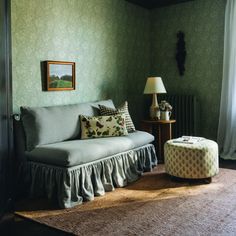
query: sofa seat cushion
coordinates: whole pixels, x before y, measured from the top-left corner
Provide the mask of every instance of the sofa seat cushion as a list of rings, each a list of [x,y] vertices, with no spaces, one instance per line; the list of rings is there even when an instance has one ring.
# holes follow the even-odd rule
[[[27,159],[32,161],[37,162],[45,163],[59,166],[68,167],[85,164],[91,162],[123,152],[127,151],[134,148],[140,147],[149,143],[153,141],[154,137],[150,134],[146,132],[140,131],[135,131],[127,136],[115,137],[100,138],[96,139],[76,140],[67,141],[44,145],[39,146],[30,152],[26,152]]]

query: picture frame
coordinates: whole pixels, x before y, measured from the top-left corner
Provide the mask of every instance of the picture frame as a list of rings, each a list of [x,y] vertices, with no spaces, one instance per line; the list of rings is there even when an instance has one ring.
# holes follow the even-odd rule
[[[46,72],[47,76],[46,85],[46,90],[49,91],[58,91],[71,90],[75,90],[75,62],[57,61],[46,61]]]

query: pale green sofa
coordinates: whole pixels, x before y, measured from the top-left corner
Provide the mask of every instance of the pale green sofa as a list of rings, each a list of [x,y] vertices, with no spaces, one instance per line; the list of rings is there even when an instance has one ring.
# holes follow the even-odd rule
[[[57,199],[58,203],[61,208],[69,208],[81,203],[86,200],[91,200],[96,196],[102,195],[107,191],[112,191],[116,187],[122,187],[136,180],[145,171],[151,171],[153,166],[157,165],[157,160],[154,147],[151,143],[155,138],[147,132],[138,131],[131,133],[127,136],[80,140],[80,127],[79,114],[94,116],[99,115],[98,104],[115,108],[111,99],[94,103],[85,103],[70,105],[32,108],[26,107],[21,107],[21,119],[15,120],[15,131],[17,156],[20,161],[19,180],[28,191],[31,197],[42,196],[46,196],[50,199]]]

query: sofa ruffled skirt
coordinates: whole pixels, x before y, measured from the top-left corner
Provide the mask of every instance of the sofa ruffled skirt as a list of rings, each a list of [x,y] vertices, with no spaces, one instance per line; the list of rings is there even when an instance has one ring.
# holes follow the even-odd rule
[[[157,165],[157,159],[154,146],[149,144],[144,146],[128,151],[92,162],[77,166],[65,168],[41,163],[29,161],[22,163],[19,171],[20,175],[19,179],[24,181],[24,187],[28,187],[30,196],[33,197],[46,196],[50,199],[57,199],[58,203],[61,208],[69,208],[82,203],[84,201],[89,201],[94,199],[94,196],[101,196],[105,194],[105,192],[112,191],[117,187],[125,187],[128,183],[136,181],[143,172],[147,171],[151,171],[153,167]]]

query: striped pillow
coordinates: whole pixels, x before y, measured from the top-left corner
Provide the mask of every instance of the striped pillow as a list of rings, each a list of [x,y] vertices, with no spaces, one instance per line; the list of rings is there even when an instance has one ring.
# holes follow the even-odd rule
[[[116,109],[104,106],[105,105],[98,105],[100,110],[100,114],[103,116],[116,115],[122,113],[126,114],[125,115],[125,117],[126,127],[129,133],[135,131],[135,127],[130,116],[128,109],[128,103],[126,100],[125,103],[121,106]]]

